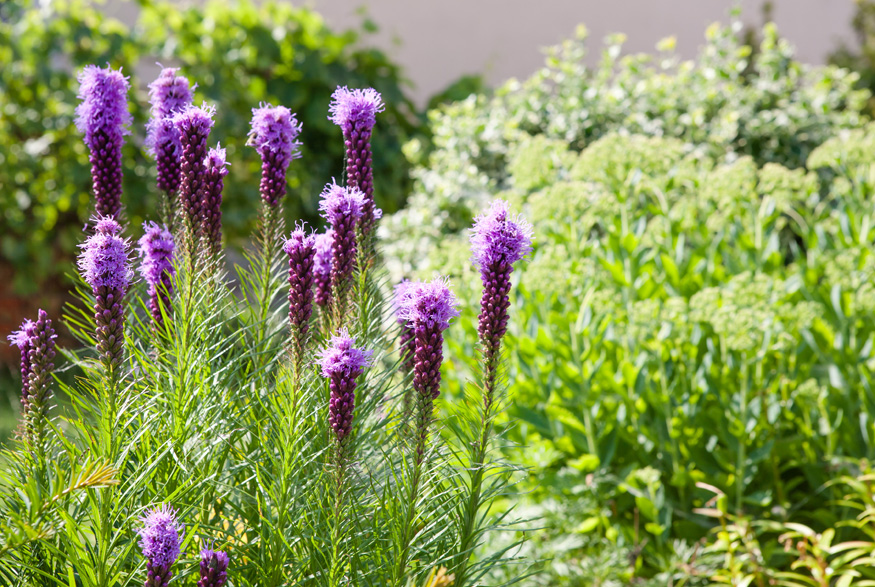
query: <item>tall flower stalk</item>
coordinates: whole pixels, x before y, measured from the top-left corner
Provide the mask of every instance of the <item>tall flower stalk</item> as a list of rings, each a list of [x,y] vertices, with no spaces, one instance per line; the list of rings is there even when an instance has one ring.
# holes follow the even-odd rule
[[[99,359],[102,365],[104,381],[102,387],[104,411],[102,420],[103,432],[109,454],[114,456],[116,445],[116,432],[117,396],[125,348],[125,297],[131,281],[132,273],[128,263],[128,242],[119,236],[121,226],[109,216],[97,219],[94,232],[81,247],[83,251],[79,257],[79,268],[85,281],[91,288],[95,299],[94,314],[96,328],[95,339]]]
[[[146,145],[151,155],[155,158],[157,173],[157,186],[163,193],[162,220],[166,225],[172,226],[175,196],[180,184],[181,158],[183,150],[178,129],[172,119],[173,115],[183,110],[192,104],[192,91],[187,78],[178,74],[178,68],[163,68],[158,78],[149,85],[149,94],[151,106],[151,118],[147,125]]]
[[[371,363],[373,352],[355,348],[355,339],[343,329],[329,339],[329,343],[320,355],[320,364],[323,376],[329,380],[329,426],[333,437],[334,493],[332,544],[332,566],[330,572],[329,584],[333,587],[341,584],[346,566],[341,550],[344,530],[344,517],[347,469],[350,461],[349,440],[353,425],[355,409],[355,394],[358,378]]]
[[[29,405],[28,397],[29,393],[28,381],[31,370],[30,356],[33,321],[29,319],[25,319],[18,330],[11,333],[7,338],[10,344],[17,347],[20,353],[20,371],[22,383],[21,396],[20,402],[22,415],[26,415]]]
[[[118,217],[122,208],[122,148],[125,135],[130,133],[129,126],[131,118],[127,105],[128,80],[120,71],[89,65],[79,75],[79,97],[81,101],[76,110],[76,126],[84,135],[84,141],[90,152],[92,186],[95,198],[95,211],[98,216]]]
[[[372,88],[351,90],[346,87],[338,87],[332,96],[329,119],[342,129],[346,151],[345,165],[346,185],[362,192],[364,199],[360,224],[360,230],[364,254],[371,255],[374,241],[373,236],[377,221],[381,216],[380,210],[376,208],[374,200],[373,167],[371,147],[371,137],[376,121],[376,114],[383,111],[385,107],[380,94]]]
[[[147,576],[144,587],[167,587],[173,574],[171,568],[180,555],[181,534],[183,527],[177,520],[175,510],[166,505],[147,512],[142,519],[143,527],[138,531],[142,555],[146,560]]]
[[[508,202],[496,199],[488,212],[477,217],[471,233],[471,241],[474,264],[479,267],[483,286],[478,325],[479,347],[482,358],[482,378],[480,385],[482,396],[480,427],[471,445],[469,485],[466,489],[467,499],[460,521],[460,544],[455,557],[454,568],[457,584],[464,585],[468,578],[469,562],[478,540],[477,524],[483,502],[483,485],[486,468],[486,458],[494,420],[500,383],[501,341],[507,330],[511,273],[515,263],[528,256],[532,249],[532,226],[522,218],[511,214]]]
[[[350,293],[352,289],[353,277],[356,267],[358,247],[356,229],[356,225],[363,212],[364,196],[360,191],[354,188],[344,188],[332,182],[326,186],[321,195],[320,210],[323,216],[331,225],[333,232],[331,251],[331,284],[332,310],[332,328],[338,328],[349,310]]]
[[[445,278],[437,278],[429,283],[409,283],[400,288],[396,302],[398,319],[404,320],[413,333],[413,417],[411,447],[411,461],[408,476],[405,480],[405,510],[395,554],[394,585],[403,585],[410,558],[410,552],[416,529],[416,514],[422,486],[429,435],[433,425],[435,400],[439,397],[441,377],[440,370],[443,358],[443,331],[449,327],[450,320],[459,315],[457,308],[458,303]]]
[[[140,274],[148,285],[149,305],[154,327],[160,332],[164,330],[164,316],[170,317],[171,311],[170,297],[173,290],[173,276],[175,275],[174,258],[175,243],[172,235],[166,226],[161,226],[153,222],[144,222],[143,227],[145,232],[139,241],[139,251],[141,259],[140,268]]]
[[[51,397],[51,380],[54,369],[55,345],[56,335],[52,325],[52,321],[44,310],[40,309],[36,321],[25,320],[21,330],[12,334],[9,338],[12,343],[18,347],[22,355],[22,414],[24,418],[24,431],[26,441],[37,454],[39,466],[44,466],[45,456],[45,429],[48,415],[49,401]]]
[[[213,124],[214,108],[206,105],[199,107],[190,105],[173,115],[172,121],[178,132],[182,150],[180,169],[180,181],[177,199],[177,204],[182,226],[181,248],[183,265],[188,273],[193,274],[197,264],[198,245],[203,233],[202,221],[203,196],[207,180],[206,158],[207,154],[207,143]]]
[[[315,242],[314,236],[306,234],[303,226],[299,225],[285,242],[283,249],[288,256],[289,272],[288,280],[289,286],[288,299],[289,303],[290,351],[294,380],[294,387],[297,388],[302,376],[305,359],[304,352],[309,335],[309,324],[312,313],[314,272]]]
[[[398,347],[402,372],[406,375],[413,372],[415,360],[415,334],[412,326],[407,318],[404,306],[409,296],[411,288],[417,285],[413,282],[405,280],[395,286],[392,303],[396,319],[400,330]],[[402,424],[406,426],[412,409],[412,393],[410,387],[405,387],[402,399],[403,403]]]

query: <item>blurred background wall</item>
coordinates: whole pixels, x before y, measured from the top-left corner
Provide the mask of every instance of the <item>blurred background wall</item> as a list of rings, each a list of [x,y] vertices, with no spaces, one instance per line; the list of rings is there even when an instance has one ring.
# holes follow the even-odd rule
[[[390,58],[401,65],[414,85],[411,95],[419,105],[465,74],[482,74],[489,85],[497,85],[510,77],[525,78],[543,63],[540,48],[555,44],[573,35],[576,25],[584,22],[593,41],[591,59],[596,62],[601,41],[607,34],[622,33],[628,37],[627,52],[651,51],[660,39],[675,35],[680,54],[692,58],[702,42],[704,28],[716,21],[728,22],[733,7],[740,6],[745,24],[758,28],[766,19],[775,20],[781,34],[797,47],[797,56],[803,62],[823,64],[829,54],[843,44],[853,45],[851,24],[856,4],[854,0],[681,0],[614,0],[610,2],[587,0],[308,0],[302,4],[314,7],[334,29],[358,27],[364,19],[370,19],[380,29],[366,41],[385,50]],[[131,23],[136,15],[136,5],[126,0],[108,0],[106,11]]]

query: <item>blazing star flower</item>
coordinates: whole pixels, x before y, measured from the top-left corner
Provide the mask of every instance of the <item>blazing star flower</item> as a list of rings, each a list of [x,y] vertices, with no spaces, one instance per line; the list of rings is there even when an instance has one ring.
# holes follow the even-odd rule
[[[450,320],[460,314],[457,310],[458,301],[450,288],[447,279],[439,277],[430,282],[402,284],[398,301],[398,320],[404,320],[413,331],[414,344],[413,371],[413,385],[416,409],[415,426],[417,438],[416,447],[418,460],[423,458],[430,424],[433,417],[433,403],[440,393],[443,336],[442,332],[449,327]]]
[[[346,309],[346,299],[355,267],[358,248],[355,227],[362,213],[364,202],[364,196],[359,190],[352,188],[345,188],[333,183],[327,185],[321,195],[320,209],[324,218],[330,222],[334,233],[332,245],[331,287],[337,310],[338,316],[342,316]]]
[[[317,234],[315,238],[315,248],[314,267],[315,299],[316,304],[321,307],[325,307],[329,304],[331,297],[332,246],[333,247],[334,232],[331,228],[322,233]]]
[[[355,400],[356,378],[364,372],[364,368],[371,364],[372,352],[355,348],[355,337],[350,337],[346,329],[341,329],[336,336],[332,336],[327,347],[321,352],[319,361],[323,376],[329,379],[330,390],[329,411],[329,424],[334,432],[338,443],[342,443],[351,431],[354,413]]]
[[[297,140],[302,128],[295,115],[286,107],[263,104],[258,108],[254,108],[249,141],[256,149],[262,159],[262,173],[260,192],[265,203],[274,208],[286,193],[286,174],[291,161],[301,157],[300,148],[302,143]]]
[[[78,265],[84,279],[91,287],[96,299],[95,310],[97,348],[105,365],[109,368],[114,368],[121,364],[123,356],[124,328],[124,298],[131,281],[132,274],[128,264],[128,242],[118,235],[122,227],[111,217],[102,217],[97,219],[94,232],[81,247],[83,251],[79,257]]]
[[[18,347],[20,354],[20,369],[22,380],[22,395],[21,399],[22,407],[22,413],[25,414],[29,406],[28,396],[29,392],[28,380],[31,371],[29,355],[31,348],[31,339],[33,335],[33,321],[29,319],[25,319],[22,323],[20,329],[11,333],[7,338],[11,345]]]
[[[165,226],[160,226],[154,222],[144,222],[143,227],[145,232],[139,241],[139,251],[141,260],[140,269],[140,274],[149,286],[150,308],[154,323],[159,329],[163,324],[163,315],[171,313],[170,296],[172,292],[172,279],[175,274],[175,269],[173,264],[175,244],[172,235]]]
[[[197,587],[223,587],[227,581],[227,570],[229,563],[229,556],[224,552],[205,548],[200,553],[201,558],[200,565],[200,579],[197,584]]]
[[[148,511],[141,519],[143,526],[138,532],[140,536],[140,545],[143,555],[147,560],[147,576],[146,587],[165,587],[172,576],[171,567],[179,557],[180,553],[181,536],[184,526],[177,521],[175,510],[169,506],[165,505]]]
[[[472,230],[471,241],[474,262],[479,268],[484,289],[481,301],[478,330],[486,364],[487,381],[493,383],[500,343],[507,329],[511,272],[513,271],[513,264],[529,255],[532,249],[532,226],[521,217],[511,215],[508,202],[496,200],[487,213],[477,217]]]
[[[292,351],[296,369],[300,368],[309,327],[309,321],[312,314],[313,288],[314,275],[315,237],[306,234],[303,225],[299,225],[285,242],[283,248],[289,259],[289,317],[292,340]]]
[[[201,221],[203,203],[201,199],[201,194],[206,182],[206,169],[207,141],[212,128],[215,109],[205,104],[201,107],[189,106],[173,115],[172,121],[178,132],[182,146],[181,167],[181,175],[178,199],[183,214],[187,236],[192,241],[185,246],[193,247],[197,239],[202,233]],[[189,253],[194,254],[192,249]]]
[[[404,305],[407,303],[410,296],[411,290],[416,284],[408,280],[405,280],[395,286],[392,304],[396,319],[401,329],[399,344],[399,350],[402,360],[402,367],[408,372],[412,371],[414,366],[414,360],[415,340],[413,327],[408,323],[408,319],[402,315]],[[408,401],[406,394],[405,401]]]
[[[76,127],[84,134],[85,145],[89,147],[93,189],[96,201],[95,206],[97,215],[116,217],[121,210],[122,180],[122,147],[125,135],[130,133],[128,126],[131,120],[126,101],[129,84],[128,80],[120,71],[89,65],[78,76],[80,87],[78,96],[81,101],[76,110]]]
[[[367,237],[372,233],[374,224],[381,216],[381,212],[375,207],[374,198],[372,154],[370,141],[377,114],[385,109],[380,93],[371,88],[350,90],[346,87],[338,87],[332,95],[329,119],[342,128],[346,149],[346,171],[348,187],[359,189],[365,196],[361,221],[362,234]]]
[[[179,68],[164,68],[157,79],[148,86],[151,105],[151,119],[147,125],[146,147],[156,160],[158,188],[169,195],[178,191],[180,180],[180,160],[182,153],[182,147],[178,130],[171,119],[174,114],[181,111],[192,104],[192,89],[187,78],[177,74]]]
[[[226,158],[226,150],[219,147],[209,150],[204,163],[206,171],[202,203],[203,235],[208,245],[211,255],[215,258],[222,251],[222,217],[221,206],[223,195],[224,178],[228,173]]]

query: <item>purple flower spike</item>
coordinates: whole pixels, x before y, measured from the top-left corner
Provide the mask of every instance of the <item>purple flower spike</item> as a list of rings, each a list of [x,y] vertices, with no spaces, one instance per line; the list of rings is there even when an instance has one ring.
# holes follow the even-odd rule
[[[29,404],[28,398],[29,392],[28,382],[31,369],[30,364],[29,353],[31,349],[30,342],[33,335],[33,320],[27,319],[23,321],[19,330],[13,332],[7,337],[10,344],[17,347],[20,352],[20,369],[22,380],[22,395],[21,399],[22,409],[22,413],[26,414]]]
[[[315,301],[317,305],[324,308],[328,306],[331,298],[332,249],[334,236],[334,231],[329,228],[326,232],[316,235],[315,241],[314,276],[315,288]]]
[[[40,308],[37,321],[25,320],[20,330],[8,337],[11,343],[19,348],[21,356],[22,392],[22,413],[28,420],[28,432],[41,434],[42,427],[48,408],[47,401],[50,396],[50,386],[52,373],[54,369],[55,345],[56,334],[46,312]]]
[[[128,263],[128,242],[118,235],[122,227],[112,218],[103,217],[96,221],[95,232],[80,246],[83,250],[79,257],[78,265],[85,281],[91,286],[96,299],[95,312],[97,348],[103,362],[108,369],[114,369],[121,364],[123,357],[124,327],[124,297],[130,284],[132,276]]]
[[[300,149],[301,143],[298,139],[302,126],[288,108],[282,106],[274,107],[263,103],[261,107],[253,109],[253,115],[251,123],[250,142],[257,150],[262,159],[262,173],[260,192],[265,203],[274,208],[285,194],[287,169],[291,161],[301,157]]]
[[[222,216],[221,207],[223,196],[224,178],[228,173],[226,158],[226,150],[219,147],[209,150],[204,163],[206,172],[202,203],[203,235],[208,244],[210,253],[214,259],[222,251]]]
[[[147,560],[147,579],[144,587],[167,587],[172,576],[171,568],[180,555],[181,533],[185,527],[177,521],[175,509],[165,505],[149,511],[141,519],[143,526],[138,532],[140,536],[140,545],[143,555]]]
[[[159,189],[170,195],[178,191],[180,180],[180,160],[182,149],[178,130],[172,120],[172,116],[192,104],[192,90],[186,77],[177,75],[178,68],[163,68],[158,78],[149,85],[152,118],[147,125],[146,145],[156,160],[157,174],[157,182]]]
[[[364,203],[364,195],[357,189],[340,187],[335,182],[327,185],[321,196],[320,208],[324,218],[330,222],[334,233],[332,245],[331,287],[337,310],[337,318],[342,317],[346,310],[346,299],[355,267],[358,248],[355,226],[361,217]]]
[[[337,335],[331,337],[329,344],[320,355],[320,364],[323,376],[330,379],[329,423],[339,444],[342,443],[351,431],[354,414],[356,379],[371,362],[372,352],[355,348],[355,338],[349,336],[345,329],[341,329]]]
[[[404,305],[409,297],[411,288],[417,284],[413,282],[405,280],[395,286],[394,291],[393,308],[401,330],[399,344],[399,350],[402,360],[402,366],[406,372],[412,372],[414,365],[414,360],[415,340],[413,327],[408,323],[408,319],[402,315]],[[405,394],[405,402],[409,401]]]
[[[487,213],[476,217],[472,231],[471,240],[474,264],[479,266],[484,289],[481,300],[478,331],[484,354],[486,371],[487,389],[494,385],[501,340],[507,330],[510,286],[510,278],[514,263],[529,255],[532,249],[532,226],[521,217],[510,215],[508,202],[496,200]],[[486,402],[491,400],[488,392]]]
[[[289,317],[292,340],[292,354],[296,372],[299,372],[302,361],[309,328],[309,321],[312,314],[315,244],[314,236],[306,234],[303,225],[299,225],[291,234],[290,238],[285,241],[283,248],[289,259]]]
[[[205,548],[200,553],[201,558],[200,567],[200,579],[197,584],[197,587],[223,587],[227,581],[227,570],[229,563],[229,556],[224,552]]]
[[[359,189],[365,196],[365,200],[361,222],[362,234],[367,237],[372,233],[374,224],[381,216],[381,212],[375,208],[374,195],[372,154],[370,141],[377,114],[385,109],[380,93],[371,88],[350,90],[345,87],[338,87],[332,96],[329,119],[342,128],[346,150],[346,173],[348,186]]]
[[[202,192],[205,188],[206,180],[206,170],[205,163],[207,152],[207,141],[212,128],[215,109],[205,104],[201,107],[189,106],[174,115],[172,121],[178,131],[182,148],[180,185],[178,195],[178,201],[183,214],[186,237],[192,241],[186,244],[192,248],[188,253],[193,254],[193,247],[202,232],[200,221],[202,214]]]
[[[140,274],[149,286],[150,308],[155,326],[160,329],[164,325],[163,318],[164,314],[169,315],[171,310],[170,299],[172,292],[172,279],[175,274],[175,269],[173,264],[175,247],[173,237],[165,226],[160,226],[154,222],[144,222],[143,227],[145,234],[139,241],[139,251],[141,260]]]
[[[121,209],[122,181],[122,147],[131,119],[127,106],[128,79],[120,71],[89,65],[79,75],[80,88],[78,97],[81,101],[76,110],[76,126],[85,136],[85,144],[89,149],[96,214],[103,216],[117,217]]]

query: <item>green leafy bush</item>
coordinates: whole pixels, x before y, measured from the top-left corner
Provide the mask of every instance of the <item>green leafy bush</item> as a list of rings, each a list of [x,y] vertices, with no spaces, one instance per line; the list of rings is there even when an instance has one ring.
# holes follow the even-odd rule
[[[770,24],[764,29],[762,44],[755,53],[738,39],[740,23],[727,27],[713,26],[707,30],[706,43],[696,61],[681,61],[674,52],[672,39],[660,43],[660,55],[621,55],[623,36],[612,36],[597,68],[586,67],[585,31],[550,51],[545,67],[524,82],[510,80],[491,97],[478,94],[428,113],[434,143],[430,147],[417,140],[406,147],[406,153],[417,164],[413,171],[415,183],[411,206],[385,223],[386,233],[392,237],[396,274],[419,267],[432,242],[463,229],[494,193],[514,187],[529,190],[546,181],[551,183],[563,169],[555,157],[541,158],[538,150],[579,152],[594,141],[612,132],[677,139],[681,148],[695,149],[717,161],[730,163],[746,155],[760,167],[772,161],[792,169],[802,166],[813,149],[842,129],[860,126],[868,93],[854,88],[858,75],[834,67],[812,68],[795,61],[791,48]],[[544,167],[522,177],[514,168],[536,163]]]
[[[748,155],[728,163],[677,139],[610,133],[576,153],[544,135],[527,138],[509,156],[507,187],[500,195],[523,209],[535,226],[536,250],[512,304],[520,320],[511,327],[509,369],[513,390],[508,435],[522,447],[511,456],[531,467],[533,484],[524,504],[528,514],[545,517],[546,533],[527,545],[543,557],[555,557],[537,584],[592,584],[591,564],[617,548],[630,554],[613,574],[665,578],[665,573],[687,573],[691,585],[715,572],[720,560],[699,552],[695,569],[677,565],[708,535],[716,521],[697,513],[714,495],[700,484],[720,488],[730,513],[753,515],[767,521],[800,523],[822,529],[840,522],[846,513],[832,505],[842,494],[829,483],[850,459],[873,459],[875,356],[875,261],[871,249],[875,219],[872,149],[875,124],[830,138],[810,154],[806,169],[771,163],[760,166]],[[451,339],[450,389],[461,394],[464,377],[475,372],[476,308],[468,307]],[[464,234],[448,236],[422,271],[441,264],[471,289],[478,278],[467,260]]]
[[[286,105],[307,121],[302,134],[304,163],[291,169],[289,218],[314,218],[317,196],[325,180],[340,167],[344,153],[339,131],[325,116],[330,94],[337,85],[372,86],[382,93],[388,105],[374,134],[375,168],[381,180],[377,193],[378,204],[388,212],[398,210],[408,189],[407,166],[400,147],[417,129],[412,107],[402,92],[400,70],[376,50],[357,48],[357,32],[333,33],[313,11],[274,1],[257,5],[247,0],[231,2],[211,1],[202,6],[180,9],[169,3],[142,3],[137,24],[130,29],[83,2],[73,0],[9,12],[0,24],[0,128],[0,247],[3,259],[12,265],[16,291],[31,294],[50,278],[57,278],[73,254],[81,225],[91,212],[90,179],[87,152],[73,124],[77,87],[76,72],[88,63],[109,63],[131,74],[136,95],[133,134],[125,148],[125,202],[129,219],[135,224],[153,210],[158,193],[154,186],[154,169],[143,150],[144,125],[148,115],[144,75],[158,75],[152,64],[178,65],[186,75],[202,83],[194,98],[217,104],[218,116],[213,136],[229,149],[228,154],[236,163],[227,188],[223,220],[230,239],[238,240],[252,231],[252,209],[257,203],[258,155],[239,140],[247,134],[252,106],[264,101]]]

